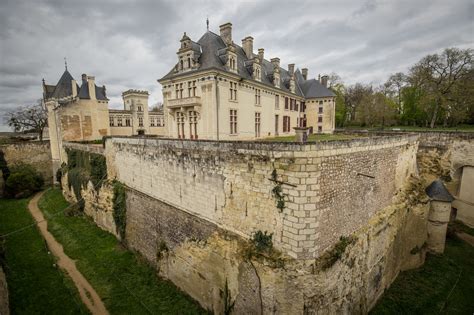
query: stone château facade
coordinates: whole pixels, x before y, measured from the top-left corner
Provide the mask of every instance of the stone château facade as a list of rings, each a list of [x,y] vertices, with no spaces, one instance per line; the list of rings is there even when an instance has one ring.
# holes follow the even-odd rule
[[[308,69],[295,69],[295,64],[289,64],[287,70],[280,67],[280,58],[265,59],[263,48],[258,49],[258,54],[253,53],[253,37],[247,36],[242,41],[242,46],[235,44],[232,37],[232,23],[227,23],[220,26],[220,36],[208,30],[196,43],[184,33],[178,53],[178,61],[168,74],[157,81],[163,85],[164,114],[169,137],[192,139],[211,139],[218,140],[251,139],[270,136],[295,134],[294,127],[310,127],[310,132],[333,133],[335,126],[335,94],[327,88],[327,75],[319,79],[308,79]]]
[[[43,81],[43,101],[48,113],[48,122],[53,164],[53,171],[59,167],[60,161],[59,152],[63,141],[89,141],[98,140],[105,136],[118,135],[127,136],[143,134],[164,135],[163,111],[148,111],[148,91],[128,90],[123,92],[124,110],[109,109],[105,86],[98,87],[93,76],[82,75],[82,83],[80,87],[66,68],[57,85],[48,85]]]

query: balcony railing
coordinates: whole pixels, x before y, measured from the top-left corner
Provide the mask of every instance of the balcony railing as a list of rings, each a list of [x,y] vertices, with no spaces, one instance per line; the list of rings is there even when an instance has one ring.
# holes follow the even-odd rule
[[[175,108],[186,107],[197,106],[201,106],[201,101],[200,97],[196,96],[192,97],[189,97],[185,98],[168,100],[168,108]]]

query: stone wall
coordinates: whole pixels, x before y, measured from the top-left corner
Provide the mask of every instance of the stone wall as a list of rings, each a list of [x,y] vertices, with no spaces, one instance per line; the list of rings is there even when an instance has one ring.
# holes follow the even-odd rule
[[[274,259],[269,255],[256,256],[250,259],[243,253],[248,243],[242,237],[224,230],[216,225],[129,188],[127,192],[127,218],[126,241],[129,246],[140,253],[157,268],[160,275],[172,281],[195,299],[205,308],[219,314],[224,313],[224,294],[227,282],[231,302],[235,302],[234,314],[267,314],[366,313],[374,305],[378,298],[402,270],[418,267],[424,262],[424,250],[427,233],[427,222],[428,206],[426,200],[419,200],[415,197],[405,198],[400,194],[394,204],[381,210],[352,235],[355,240],[346,250],[340,259],[327,269],[322,269],[315,259],[298,260],[283,256],[280,264],[276,265]],[[421,203],[417,205],[407,203],[405,199],[411,199]]]
[[[30,164],[38,170],[42,175],[46,184],[51,184],[53,180],[51,152],[49,142],[26,142],[24,143],[1,145],[0,148],[0,153],[6,161],[7,167],[11,166],[17,163],[23,163]]]
[[[105,153],[108,165],[109,178],[116,178],[127,186],[174,207],[215,224],[219,227],[247,238],[258,230],[272,232],[275,247],[296,258],[314,258],[344,235],[349,234],[363,226],[377,211],[389,205],[393,196],[403,185],[407,177],[416,171],[415,157],[417,146],[416,136],[398,136],[389,138],[370,138],[347,141],[325,142],[304,145],[283,143],[183,141],[161,139],[107,138]],[[271,191],[280,183],[285,197],[285,207],[282,212],[276,207],[277,201]],[[278,181],[272,180],[272,174],[275,169]]]

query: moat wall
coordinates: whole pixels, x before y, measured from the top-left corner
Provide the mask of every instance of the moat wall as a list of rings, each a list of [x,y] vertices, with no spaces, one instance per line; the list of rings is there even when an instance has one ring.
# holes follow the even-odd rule
[[[103,153],[107,159],[109,180],[117,179],[126,185],[127,220],[125,241],[129,247],[142,254],[159,272],[197,300],[203,307],[223,314],[226,304],[223,297],[230,294],[231,302],[235,302],[234,313],[312,314],[317,313],[366,313],[395,278],[399,271],[421,265],[424,260],[424,244],[426,240],[426,222],[428,207],[425,200],[418,196],[406,198],[403,189],[410,185],[410,178],[416,171],[417,136],[399,136],[388,138],[375,138],[303,145],[276,143],[191,141],[109,138]],[[90,202],[85,211],[104,229],[115,232],[109,199],[89,190],[90,186],[82,192]],[[252,234],[258,230],[271,232],[276,250],[282,253],[247,256],[245,252]],[[352,240],[342,255],[329,267],[321,268],[321,255],[330,252],[341,236],[348,236]],[[283,211],[277,208],[272,190],[280,183],[286,200]],[[103,201],[104,205],[93,208],[94,202]],[[276,169],[277,181],[271,176]]]
[[[52,172],[52,165],[51,152],[49,142],[27,142],[23,143],[0,145],[0,156],[2,154],[8,168],[18,163],[24,163],[32,165],[44,178],[46,184],[51,184],[53,179]]]

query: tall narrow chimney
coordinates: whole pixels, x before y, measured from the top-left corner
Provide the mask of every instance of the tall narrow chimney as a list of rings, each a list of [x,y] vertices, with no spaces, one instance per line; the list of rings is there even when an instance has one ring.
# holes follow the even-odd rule
[[[220,36],[227,46],[228,45],[232,44],[232,24],[230,22],[220,25]]]
[[[91,100],[96,100],[95,83],[95,77],[93,76],[87,76],[88,87],[89,91],[89,95]]]
[[[273,63],[274,70],[278,69],[279,72],[280,64],[280,60],[277,56],[276,58],[272,58],[271,61],[272,65]]]
[[[307,68],[303,68],[302,71],[302,75],[305,81],[306,79],[307,81],[308,70]]]
[[[288,71],[290,76],[293,76],[294,72],[295,64],[288,64]]]
[[[321,78],[321,84],[326,87],[327,87],[328,79],[328,75],[323,75]]]
[[[258,55],[260,62],[261,64],[264,58],[264,50],[263,48],[259,48],[258,51]]]
[[[242,47],[248,59],[252,59],[253,57],[253,37],[249,36],[246,36],[242,41]]]
[[[77,95],[77,85],[75,80],[73,80],[75,79],[71,80],[72,88],[72,97],[76,97]]]

